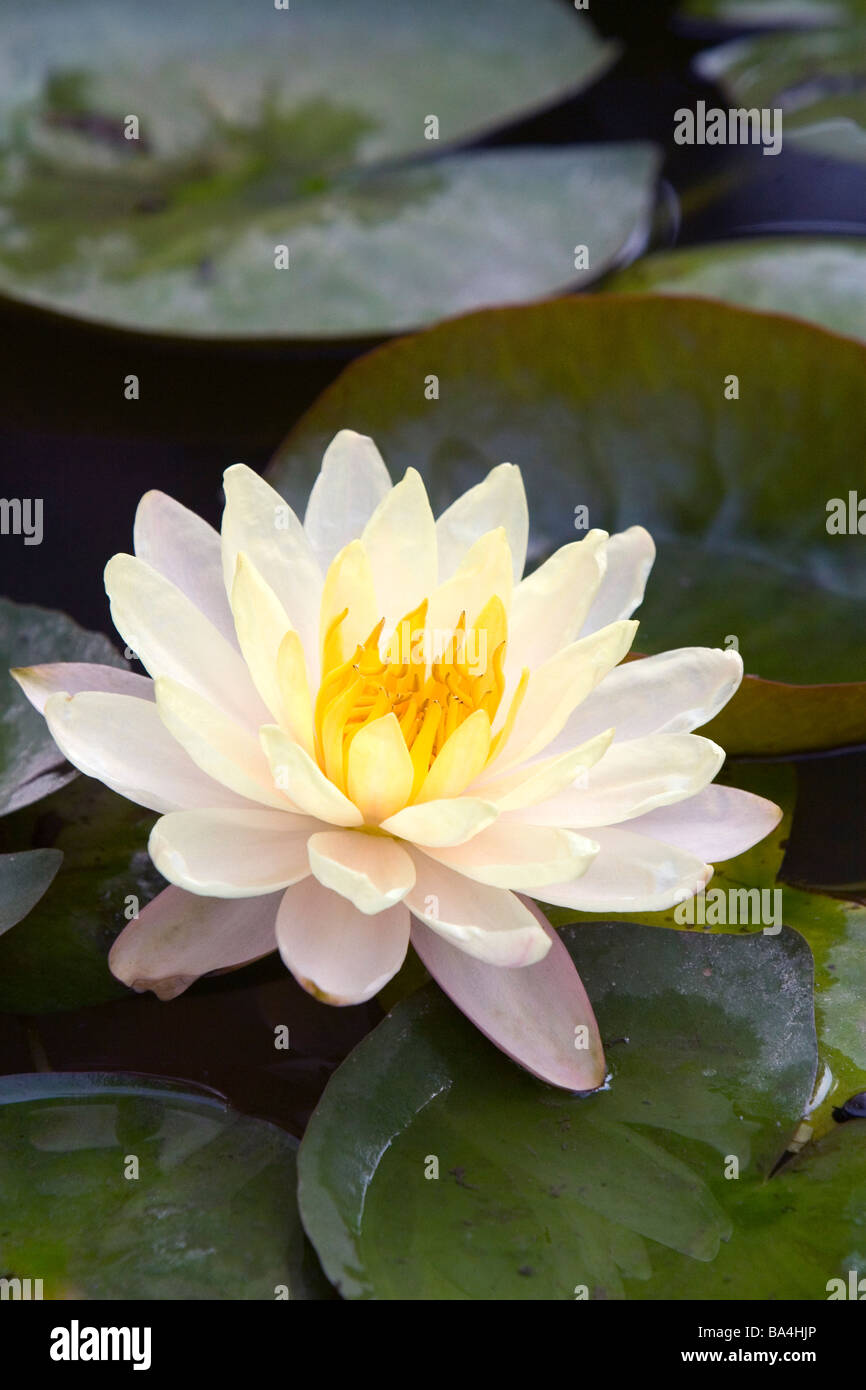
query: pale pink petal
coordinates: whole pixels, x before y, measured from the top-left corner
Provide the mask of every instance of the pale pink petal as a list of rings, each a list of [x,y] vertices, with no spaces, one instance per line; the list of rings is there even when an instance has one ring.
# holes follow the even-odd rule
[[[545,958],[524,968],[509,969],[475,960],[415,919],[412,925],[412,943],[426,968],[449,997],[490,1041],[532,1074],[549,1083],[571,1091],[589,1091],[601,1085],[605,1077],[605,1062],[599,1031],[589,999],[566,947],[533,904],[526,902],[552,943]]]
[[[778,824],[782,815],[781,809],[769,800],[740,789],[713,784],[684,801],[652,811],[629,822],[628,830],[674,846],[697,856],[708,863],[717,864],[745,851],[765,838]]]
[[[539,894],[546,903],[597,914],[662,911],[688,899],[702,890],[712,875],[712,868],[697,856],[625,829],[604,827],[592,830],[592,837],[599,845],[599,851],[586,873],[576,880],[546,887]]]
[[[62,693],[73,695],[86,691],[123,694],[150,701],[154,699],[154,683],[150,678],[122,668],[93,663],[48,663],[40,665],[14,669],[10,672],[32,704],[40,713],[44,713],[45,705],[52,694]]]
[[[345,898],[324,888],[315,878],[311,877],[286,890],[277,917],[277,941],[284,962],[301,985],[310,993],[330,1004],[347,1005],[361,1003],[375,995],[400,968],[406,955],[409,939],[409,912],[402,903],[373,915],[364,914]]]
[[[134,549],[136,555],[180,589],[233,647],[237,646],[233,621],[223,582],[220,535],[213,527],[173,498],[157,490],[151,490],[142,497],[137,509],[134,527]]]
[[[412,849],[416,870],[416,882],[404,899],[413,914],[468,955],[498,966],[529,966],[547,954],[550,943],[535,917],[513,892],[475,882],[437,862],[421,851]]]
[[[49,729],[62,753],[74,766],[130,800],[158,812],[208,807],[234,807],[251,809],[251,803],[201,771],[163,725],[154,702],[127,695],[86,691],[70,697],[62,693],[50,696],[43,711]]]
[[[171,885],[145,906],[116,939],[109,955],[109,967],[117,978],[139,992],[150,989],[161,999],[173,999],[202,975],[247,963],[276,949],[275,922],[281,895],[233,900],[203,898]]]

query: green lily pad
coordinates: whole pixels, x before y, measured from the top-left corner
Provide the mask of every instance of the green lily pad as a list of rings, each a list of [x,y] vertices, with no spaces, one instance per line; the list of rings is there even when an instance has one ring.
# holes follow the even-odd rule
[[[212,205],[195,203],[168,226],[154,217],[119,255],[114,231],[87,243],[88,276],[79,262],[46,268],[31,241],[26,254],[38,261],[35,277],[5,258],[18,291],[35,301],[89,318],[152,330],[222,335],[251,334],[289,337],[367,335],[401,331],[484,304],[532,299],[598,277],[649,227],[658,159],[651,145],[634,144],[569,150],[497,151],[457,156],[343,179],[340,186],[288,205],[253,210],[228,239],[215,225]],[[276,245],[289,247],[290,268],[274,270]],[[590,247],[588,267],[575,270],[576,244]],[[0,244],[0,287],[12,284]],[[58,223],[54,215],[46,228],[54,236]],[[199,271],[206,254],[207,274]]]
[[[732,105],[750,108],[777,108],[782,110],[783,146],[793,145],[806,151],[861,162],[866,160],[866,22],[816,32],[766,35],[738,40],[698,56],[694,64],[702,77],[719,85]],[[866,21],[866,9],[859,16]]]
[[[99,663],[122,667],[126,664],[105,636],[83,630],[65,614],[33,605],[21,605],[0,597],[0,816],[30,804],[71,781],[77,774],[60,753],[43,719],[31,705],[9,674],[9,668],[48,662],[77,661]]]
[[[16,924],[26,916],[44,894],[54,877],[63,859],[62,851],[51,849],[39,849],[16,853],[0,855],[0,935]]]
[[[682,12],[686,17],[717,22],[735,27],[806,26],[820,26],[842,22],[846,19],[866,13],[865,0],[686,0]]]
[[[655,292],[706,297],[754,309],[786,313],[860,339],[866,338],[866,245],[847,238],[785,239],[749,239],[751,240],[682,249],[647,257],[609,279],[603,288],[610,292]]]
[[[305,1243],[294,1198],[296,1140],[269,1123],[240,1115],[211,1095],[161,1079],[107,1074],[42,1073],[0,1078],[0,1182],[4,1195],[4,1217],[0,1243],[0,1269],[6,1278],[40,1280],[45,1298],[86,1299],[250,1300],[324,1297],[326,1286]]]
[[[851,1287],[866,1274],[866,1232],[863,1225],[866,1206],[866,1136],[859,1124],[853,1123],[810,1146],[766,1183],[727,1181],[724,1193],[735,1231],[711,1265],[687,1261],[667,1250],[659,1251],[654,1278],[643,1286],[629,1285],[629,1298],[681,1300],[791,1300],[820,1301],[851,1297]],[[792,1344],[778,1342],[780,1352]]]
[[[118,8],[108,0],[85,0],[71,17],[61,0],[50,0],[37,11],[20,1],[4,19],[10,67],[0,106],[0,290],[13,297],[92,320],[139,329],[189,335],[306,337],[387,333],[486,302],[536,297],[575,281],[575,245],[588,243],[594,274],[635,240],[648,219],[656,161],[649,147],[431,157],[578,91],[612,63],[618,48],[596,37],[589,20],[550,0],[480,0],[470,7],[448,0],[432,9],[420,0],[334,0],[326,6],[301,3],[286,11],[213,0]],[[394,161],[425,155],[420,163],[401,167]]]
[[[521,465],[529,497],[533,563],[557,545],[577,538],[578,508],[588,508],[588,524],[616,531],[637,522],[651,530],[659,551],[642,608],[636,646],[646,653],[686,645],[739,646],[748,673],[787,684],[856,683],[854,702],[842,698],[838,728],[831,693],[817,729],[797,718],[798,692],[755,702],[762,724],[748,728],[751,746],[797,738],[813,749],[866,739],[866,551],[861,534],[828,534],[828,502],[839,494],[847,506],[866,447],[865,346],[807,324],[701,300],[649,295],[593,296],[474,314],[386,346],[351,365],[302,419],[277,453],[268,475],[290,500],[302,506],[325,446],[345,426],[373,436],[395,476],[410,464],[422,471],[437,511],[503,459]],[[738,377],[739,399],[725,399],[726,380]],[[435,376],[439,399],[425,397],[425,383]]]
[[[607,1089],[582,1098],[555,1092],[518,1069],[480,1036],[434,986],[404,1001],[359,1045],[330,1081],[307,1130],[299,1156],[299,1203],[304,1224],[333,1283],[349,1298],[573,1298],[579,1285],[592,1297],[623,1298],[626,1281],[655,1288],[657,1253],[663,1249],[679,1252],[689,1266],[714,1261],[732,1226],[711,1180],[736,1157],[742,1183],[761,1184],[784,1146],[811,1088],[815,1065],[809,951],[792,931],[768,940],[677,936],[644,927],[609,923],[562,933],[596,1008],[613,1076]]]
[[[26,917],[0,937],[0,1011],[31,1014],[100,1003],[128,992],[108,971],[107,956],[113,941],[135,910],[143,908],[165,885],[147,854],[147,840],[155,815],[128,801],[89,778],[82,777],[38,804],[6,818],[0,825],[0,853],[29,849],[52,858],[62,851],[63,865],[53,882]]]
[[[722,780],[773,800],[783,808],[783,817],[776,829],[752,849],[719,865],[705,893],[703,914],[694,906],[691,922],[682,920],[684,909],[640,914],[610,914],[610,919],[710,934],[756,934],[769,941],[782,923],[800,933],[809,945],[815,964],[815,1007],[820,1066],[817,1090],[808,1109],[809,1132],[821,1136],[833,1127],[833,1110],[866,1087],[866,1016],[862,1002],[866,996],[866,906],[789,884],[780,877],[797,795],[794,768],[786,764],[726,766]],[[595,921],[595,915],[541,904],[554,926]],[[726,895],[725,913],[714,912],[711,906],[717,891]],[[728,920],[714,921],[719,914]],[[735,904],[730,892],[738,893]]]

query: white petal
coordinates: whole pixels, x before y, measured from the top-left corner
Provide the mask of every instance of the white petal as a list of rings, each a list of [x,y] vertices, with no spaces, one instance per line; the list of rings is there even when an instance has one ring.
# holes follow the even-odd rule
[[[405,957],[409,939],[409,912],[402,903],[371,916],[358,911],[347,899],[324,888],[312,877],[286,890],[277,918],[277,941],[283,960],[300,984],[311,993],[331,1004],[346,1005],[361,1003],[375,995],[400,968]]]
[[[415,881],[415,869],[409,854],[393,839],[352,830],[320,831],[309,840],[309,855],[312,872],[322,885],[350,900],[359,911],[368,915],[378,913],[402,900]]]
[[[73,695],[86,691],[123,694],[149,701],[154,699],[153,682],[150,678],[120,668],[94,663],[49,663],[41,665],[14,669],[10,672],[34,707],[41,713],[51,695],[61,693]]]
[[[384,636],[386,640],[402,617],[431,595],[436,586],[438,569],[435,523],[423,481],[416,469],[410,468],[403,479],[391,489],[379,504],[364,529],[361,539],[369,560],[379,616],[385,617]]]
[[[657,733],[687,733],[709,721],[729,700],[740,684],[743,672],[742,660],[737,651],[692,647],[671,650],[645,658],[628,661],[614,669],[573,713],[554,744],[554,748],[570,747],[613,725],[616,742]]]
[[[717,864],[745,851],[765,838],[778,824],[782,815],[780,808],[766,799],[743,790],[712,784],[687,800],[652,811],[629,822],[628,829],[692,853],[708,863]]]
[[[552,754],[567,750],[551,745],[563,728],[575,707],[601,682],[628,651],[637,628],[637,622],[625,621],[615,623],[563,649],[531,673],[525,695],[508,738],[490,766],[497,774],[532,758],[543,751]]]
[[[476,795],[487,799],[498,807],[501,812],[532,808],[553,798],[560,792],[571,786],[579,775],[591,768],[601,759],[611,744],[613,731],[609,730],[569,752],[523,764],[516,769],[501,776],[488,779],[479,778],[472,789]],[[527,813],[526,820],[536,819],[533,814]],[[548,823],[566,823],[554,821]]]
[[[498,821],[465,843],[452,848],[425,851],[432,859],[480,883],[526,892],[571,879],[586,871],[597,851],[595,842],[575,832],[555,827],[535,825],[501,816]]]
[[[151,859],[166,879],[189,892],[209,897],[242,898],[271,894],[303,879],[310,871],[306,844],[321,824],[311,818],[266,810],[232,811],[223,810],[181,811],[162,817],[152,828],[148,846]]]
[[[231,645],[236,646],[234,626],[222,579],[220,535],[213,527],[173,498],[154,489],[144,495],[138,505],[134,527],[134,549],[136,556],[180,589]]]
[[[491,803],[468,797],[458,797],[411,805],[382,821],[381,828],[393,835],[419,845],[440,847],[460,844],[477,834],[496,819],[499,810]]]
[[[387,468],[372,439],[347,429],[339,432],[325,451],[320,472],[311,491],[304,520],[304,528],[324,573],[336,554],[354,539],[358,539],[378,504],[390,491],[392,484]]]
[[[285,609],[245,552],[240,551],[237,556],[234,580],[231,591],[231,609],[240,648],[256,687],[274,720],[286,727],[287,718],[279,679],[278,654],[284,638],[293,629]]]
[[[45,704],[44,714],[51,733],[64,755],[81,771],[138,804],[160,812],[203,807],[250,807],[250,803],[200,771],[170,734],[160,719],[155,703],[120,694],[85,692],[72,696],[53,694]]]
[[[545,902],[586,912],[617,913],[660,911],[682,902],[700,892],[712,875],[712,868],[698,857],[626,829],[614,828],[598,828],[591,833],[600,846],[598,854],[585,874],[577,880],[544,888],[543,897]]]
[[[161,677],[155,683],[157,708],[160,719],[173,738],[203,772],[242,797],[286,812],[293,809],[286,796],[276,787],[267,761],[256,736],[197,694],[177,682]]]
[[[282,605],[302,641],[313,681],[318,681],[318,628],[322,574],[303,527],[292,510],[268,483],[245,465],[233,465],[224,474],[226,501],[222,524],[222,554],[224,583],[227,593],[231,592],[238,552],[245,552]]]
[[[629,617],[642,602],[647,580],[655,558],[656,550],[651,536],[643,527],[633,526],[625,531],[611,536],[606,545],[606,569],[604,578],[584,623],[581,635],[586,636],[616,621]]]
[[[512,892],[477,883],[433,860],[419,850],[413,850],[417,881],[404,900],[413,914],[468,955],[501,967],[528,966],[542,959],[549,951],[550,941],[534,916]]]
[[[427,627],[434,632],[449,633],[455,630],[462,613],[466,615],[467,630],[475,621],[491,598],[496,596],[501,599],[507,615],[509,610],[513,585],[513,562],[505,530],[501,528],[483,535],[468,552],[452,577],[437,587],[430,599],[427,617]]]
[[[521,969],[506,969],[471,958],[417,920],[412,923],[412,943],[428,971],[461,1011],[500,1049],[541,1080],[572,1091],[596,1089],[605,1079],[605,1062],[598,1028],[589,999],[565,945],[530,902],[527,909],[534,912],[552,944],[543,960]]]
[[[173,999],[203,974],[232,968],[256,959],[276,949],[275,922],[281,895],[239,900],[202,898],[171,885],[143,908],[138,918],[130,922],[116,939],[109,955],[109,967],[117,978],[139,992],[150,989],[162,1000]]]
[[[440,516],[436,524],[438,544],[440,581],[445,581],[453,575],[461,563],[467,550],[484,534],[500,527],[504,528],[512,556],[514,582],[519,582],[525,565],[529,530],[529,517],[524,485],[519,467],[509,463],[503,463],[492,469],[484,480],[457,498]]]
[[[153,677],[168,676],[189,687],[236,719],[255,727],[268,718],[266,708],[255,690],[245,663],[234,645],[230,644],[176,586],[134,556],[115,555],[105,568],[105,582],[115,626]]]
[[[357,807],[324,774],[306,751],[276,726],[264,726],[260,732],[260,738],[277,788],[283,792],[298,810],[329,824],[348,827],[357,826],[363,823],[363,817]]]
[[[693,796],[713,780],[725,760],[724,750],[710,740],[694,734],[672,735],[662,734],[613,744],[596,765],[580,778],[579,783],[538,804],[525,813],[525,818],[541,824],[588,828],[619,823]]]
[[[605,572],[607,532],[592,529],[583,539],[562,547],[515,588],[510,611],[506,670],[509,678],[509,687],[513,687],[524,667],[534,669],[577,639]]]
[[[378,623],[380,617],[369,558],[361,541],[357,540],[352,542],[335,557],[326,575],[321,597],[318,648],[326,658],[326,672],[353,656],[357,646],[364,643]],[[329,644],[335,650],[329,655],[324,646],[332,624],[342,614],[346,614],[332,634]]]

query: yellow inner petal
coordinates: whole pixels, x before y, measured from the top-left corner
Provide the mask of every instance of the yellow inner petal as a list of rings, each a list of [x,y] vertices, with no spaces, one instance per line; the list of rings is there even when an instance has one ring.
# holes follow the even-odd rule
[[[385,619],[379,621],[346,661],[340,631],[349,613],[348,607],[330,619],[324,636],[322,676],[314,711],[315,756],[322,771],[344,792],[348,792],[349,752],[358,732],[393,714],[411,760],[413,778],[406,805],[416,800],[443,748],[467,719],[481,711],[492,726],[505,691],[504,663],[507,644],[507,617],[503,601],[495,595],[487,602],[468,632],[464,612],[452,632],[437,632],[425,626],[429,601],[425,600],[399,622],[384,649],[381,644]],[[505,741],[525,692],[529,671],[524,671],[501,730],[489,743],[489,759]],[[370,787],[369,806],[391,800],[387,789]],[[442,786],[455,784],[455,769],[450,766]],[[481,770],[467,761],[468,780]],[[355,759],[353,777],[369,760]],[[369,776],[377,775],[371,763]]]

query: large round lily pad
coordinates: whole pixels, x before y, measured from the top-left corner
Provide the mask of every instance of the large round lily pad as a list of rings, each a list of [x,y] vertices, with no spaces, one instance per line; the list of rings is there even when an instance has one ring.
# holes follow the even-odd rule
[[[0,1270],[7,1279],[41,1280],[44,1298],[75,1299],[265,1300],[327,1296],[327,1287],[304,1240],[294,1198],[296,1140],[273,1125],[240,1115],[213,1096],[161,1079],[94,1073],[44,1073],[0,1078],[0,1182],[5,1200],[0,1244]]]
[[[657,158],[649,147],[453,154],[453,148],[577,91],[613,62],[617,47],[597,37],[589,20],[551,0],[479,0],[469,7],[452,0],[430,7],[422,0],[329,0],[329,4],[239,5],[232,0],[161,0],[145,6],[85,0],[71,13],[62,0],[37,7],[13,0],[4,16],[5,60],[0,110],[0,291],[31,303],[114,325],[183,335],[308,337],[383,334],[482,304],[538,297],[581,278],[575,271],[575,245],[587,243],[594,275],[636,242],[648,219]]]
[[[726,1186],[759,1189],[784,1147],[810,1091],[815,1068],[810,952],[794,932],[763,939],[691,937],[638,926],[596,924],[562,933],[597,1010],[612,1075],[608,1088],[585,1098],[554,1091],[522,1072],[489,1045],[432,985],[400,1004],[336,1071],[308,1128],[298,1160],[301,1216],[328,1275],[346,1297],[390,1299],[573,1299],[580,1288],[591,1298],[664,1297],[665,1261],[672,1251],[710,1280],[721,1246],[733,1236],[723,1173],[734,1158],[740,1177]]]
[[[381,348],[350,366],[304,417],[278,452],[269,475],[294,503],[302,505],[327,443],[344,426],[374,436],[395,476],[412,464],[424,474],[437,511],[503,459],[521,465],[529,496],[533,561],[578,535],[578,523],[615,530],[637,523],[649,528],[659,548],[635,645],[645,653],[690,644],[740,647],[747,673],[796,686],[843,682],[839,697],[825,691],[818,720],[803,719],[803,700],[813,700],[810,690],[763,690],[748,682],[739,695],[741,742],[728,743],[728,752],[833,747],[866,739],[866,558],[855,496],[866,446],[866,346],[791,319],[688,298],[599,295],[470,315]],[[830,533],[830,506],[834,497],[845,510],[845,534]]]

